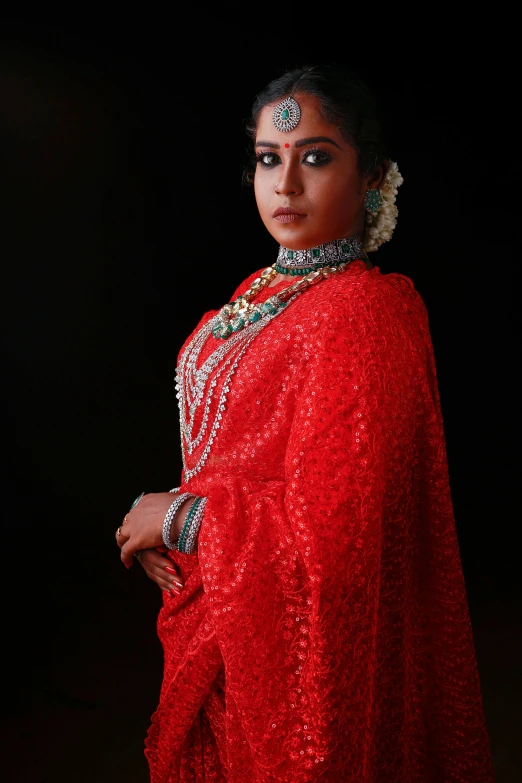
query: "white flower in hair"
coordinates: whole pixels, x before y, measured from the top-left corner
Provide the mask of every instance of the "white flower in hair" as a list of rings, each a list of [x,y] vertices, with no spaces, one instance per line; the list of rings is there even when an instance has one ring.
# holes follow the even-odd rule
[[[396,162],[391,162],[383,185],[380,189],[383,203],[375,215],[367,211],[366,220],[366,230],[363,248],[366,252],[371,252],[376,251],[381,244],[390,240],[397,222],[398,210],[395,204],[398,188],[403,182],[403,178],[398,169],[398,166]]]

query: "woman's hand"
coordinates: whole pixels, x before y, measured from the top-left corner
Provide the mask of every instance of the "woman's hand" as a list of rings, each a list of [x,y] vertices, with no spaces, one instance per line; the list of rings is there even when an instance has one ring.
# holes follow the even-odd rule
[[[147,575],[152,581],[156,582],[163,591],[173,592],[179,596],[183,588],[183,580],[172,561],[166,555],[161,553],[157,548],[143,550],[137,553],[136,557],[144,569]],[[165,550],[165,547],[160,548]]]
[[[162,531],[164,519],[167,511],[177,496],[168,492],[154,493],[145,495],[131,511],[127,513],[121,525],[116,532],[116,539],[121,551],[121,560],[128,569],[133,565],[133,557],[137,552],[163,546]]]

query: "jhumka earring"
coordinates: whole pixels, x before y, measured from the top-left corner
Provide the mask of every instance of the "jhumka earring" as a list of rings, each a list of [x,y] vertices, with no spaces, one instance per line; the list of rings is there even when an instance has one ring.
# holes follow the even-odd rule
[[[375,216],[377,214],[378,210],[383,204],[383,200],[380,189],[367,189],[364,200],[364,206],[368,212]]]
[[[292,97],[288,97],[276,105],[272,117],[273,123],[277,129],[282,132],[288,132],[294,129],[300,121],[301,111],[299,105]]]

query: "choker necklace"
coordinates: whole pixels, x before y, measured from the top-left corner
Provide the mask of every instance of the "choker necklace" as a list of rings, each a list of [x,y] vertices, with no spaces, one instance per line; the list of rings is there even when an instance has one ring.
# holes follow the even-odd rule
[[[357,238],[352,236],[344,239],[334,240],[315,247],[303,250],[292,250],[280,245],[277,261],[275,267],[277,272],[282,274],[299,275],[304,275],[325,266],[338,267],[341,263],[364,257],[362,245]]]
[[[226,340],[250,324],[254,324],[266,316],[274,315],[288,304],[289,299],[303,292],[306,288],[324,278],[340,272],[353,260],[360,259],[369,264],[360,242],[353,236],[346,239],[335,240],[313,248],[304,250],[291,250],[280,246],[277,263],[263,270],[260,276],[253,281],[248,289],[234,301],[224,306],[213,319],[212,333],[215,338]],[[277,273],[299,275],[301,279],[268,299],[262,304],[255,304],[250,301],[273,280]]]

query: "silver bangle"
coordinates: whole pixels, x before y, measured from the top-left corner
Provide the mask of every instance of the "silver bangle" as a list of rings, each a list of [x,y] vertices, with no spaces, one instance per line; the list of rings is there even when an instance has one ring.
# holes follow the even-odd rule
[[[171,493],[177,493],[180,489],[182,487],[176,487],[170,490],[168,491]]]
[[[171,529],[172,523],[177,512],[187,499],[195,496],[191,493],[183,493],[177,497],[169,508],[165,516],[162,531],[162,537],[164,545],[169,549],[177,549],[176,544],[171,541]]]
[[[179,551],[188,554],[193,554],[197,548],[196,538],[198,534],[204,514],[204,510],[207,500],[205,497],[197,497],[191,506],[187,515],[181,532],[177,542],[177,547]]]
[[[183,547],[183,551],[188,554],[192,554],[197,550],[196,538],[202,523],[207,498],[204,497],[196,510],[190,524],[190,527],[187,533]]]

